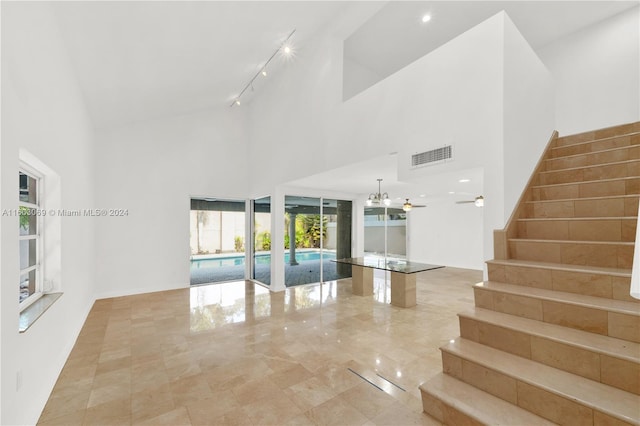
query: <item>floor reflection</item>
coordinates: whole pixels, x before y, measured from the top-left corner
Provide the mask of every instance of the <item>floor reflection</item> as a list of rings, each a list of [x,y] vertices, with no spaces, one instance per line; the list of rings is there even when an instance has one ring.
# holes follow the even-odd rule
[[[322,306],[336,301],[338,285],[336,281],[306,285],[289,288],[282,292],[271,292],[266,288],[251,281],[236,281],[223,283],[190,287],[190,332],[201,332],[214,329],[228,324],[245,323],[252,323],[259,319],[274,316],[278,314],[289,313]]]
[[[473,308],[473,284],[482,279],[482,272],[445,268],[417,275],[417,306],[405,309],[389,305],[389,281],[384,274],[376,274],[376,298],[352,295],[350,279],[287,289],[277,293],[251,282],[241,281],[96,300],[43,412],[39,424],[137,425],[242,424],[438,425],[423,413],[419,385],[442,370],[442,359],[438,348],[459,334],[457,312]]]
[[[378,270],[374,270],[373,281],[373,294],[375,300],[381,303],[390,303],[391,299],[391,295],[390,272],[388,271]]]

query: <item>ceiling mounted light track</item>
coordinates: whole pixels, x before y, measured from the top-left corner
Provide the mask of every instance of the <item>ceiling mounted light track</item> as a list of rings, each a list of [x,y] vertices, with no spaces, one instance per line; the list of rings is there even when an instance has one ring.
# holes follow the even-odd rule
[[[292,54],[292,49],[288,42],[293,35],[297,29],[293,29],[289,35],[286,38],[274,52],[260,69],[253,77],[244,87],[238,95],[234,99],[230,106],[231,107],[236,106],[240,106],[240,99],[249,87],[253,88],[253,82],[261,75],[266,78],[267,74],[266,68],[269,64],[276,56],[279,52],[283,52],[284,55],[289,56]]]

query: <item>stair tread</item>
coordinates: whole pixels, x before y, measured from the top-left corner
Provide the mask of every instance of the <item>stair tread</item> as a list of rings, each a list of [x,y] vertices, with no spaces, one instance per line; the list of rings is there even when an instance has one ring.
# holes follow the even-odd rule
[[[546,262],[522,260],[516,259],[494,259],[486,262],[487,263],[498,264],[508,266],[515,266],[539,268],[576,272],[612,275],[623,277],[631,277],[631,269],[601,267],[582,265],[562,264]]]
[[[637,216],[610,216],[612,217],[604,216],[598,216],[596,217],[553,217],[531,218],[519,218],[515,220],[520,221],[590,221],[601,220],[605,221],[616,220],[638,220]]]
[[[562,240],[540,239],[514,238],[511,238],[507,241],[522,242],[524,241],[529,242],[552,243],[575,244],[586,244],[609,245],[616,245],[633,246],[636,242],[614,241],[609,241],[587,240]]]
[[[545,338],[581,348],[634,362],[640,364],[640,343],[632,342],[625,340],[584,331],[576,329],[530,319],[476,307],[471,310],[459,313],[458,316],[474,319],[501,327],[510,329]]]
[[[501,425],[553,425],[555,424],[521,408],[485,392],[444,373],[439,373],[428,381],[419,386],[422,391],[435,396],[447,405],[484,424]]]
[[[640,197],[640,194],[628,194],[624,195],[615,195],[596,197],[571,198],[555,199],[541,200],[537,200],[525,201],[525,203],[534,203],[557,202],[574,201],[597,200],[602,200],[620,198],[636,198]]]
[[[602,310],[635,316],[640,316],[640,306],[634,302],[617,300],[573,293],[568,293],[551,290],[537,288],[490,281],[486,281],[473,285],[491,291],[497,291],[510,294],[547,300],[575,305],[590,308]]]
[[[570,373],[548,366],[461,338],[457,338],[440,349],[471,361],[490,369],[495,370],[521,381],[576,402],[619,419],[636,424],[640,424],[640,396]]]
[[[550,148],[553,149],[557,149],[566,147],[571,146],[579,145],[588,144],[596,142],[600,142],[606,140],[618,138],[640,134],[640,132],[631,132],[618,135],[595,139],[579,142],[573,144],[561,145]],[[583,133],[577,133],[579,134],[560,136],[556,139],[561,139],[569,137],[576,136]],[[585,132],[588,133],[590,132]]]
[[[629,176],[623,177],[602,179],[590,180],[586,181],[568,182],[550,184],[536,185],[531,186],[531,188],[538,188],[559,186],[580,184],[593,183],[600,183],[614,181],[625,180],[638,179],[638,176]],[[596,197],[599,198],[603,198],[620,197],[618,196],[613,196],[609,197]],[[638,194],[630,194],[636,196]]]
[[[613,165],[632,163],[640,161],[640,159],[629,159],[631,160],[626,160],[610,162],[594,164],[593,165],[579,166],[559,169],[544,171],[539,172],[540,175],[544,174],[555,173],[574,170],[587,169],[591,169],[597,167]],[[558,158],[563,158],[562,156]]]

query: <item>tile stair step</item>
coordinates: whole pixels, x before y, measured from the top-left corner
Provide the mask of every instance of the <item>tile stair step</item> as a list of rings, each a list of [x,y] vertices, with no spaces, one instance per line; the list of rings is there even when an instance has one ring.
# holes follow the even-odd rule
[[[628,160],[613,162],[605,164],[592,165],[555,170],[539,172],[537,178],[539,184],[544,185],[551,184],[572,183],[590,181],[599,181],[618,178],[632,177],[636,177],[640,176],[640,159],[636,158]]]
[[[523,218],[517,219],[517,238],[550,239],[583,240],[616,241],[634,242],[636,236],[637,216],[617,217],[579,217],[557,218]]]
[[[581,265],[564,264],[547,262],[530,261],[515,259],[495,259],[485,262],[489,264],[511,266],[515,266],[535,268],[540,268],[571,272],[581,272],[591,274],[611,275],[612,276],[626,277],[630,278],[631,274],[631,269],[623,268],[614,268],[600,267]]]
[[[631,268],[633,262],[634,242],[615,241],[553,240],[510,238],[508,242],[510,257],[515,259],[541,261],[559,263],[618,268]]]
[[[586,417],[593,420],[595,424],[602,424],[598,419],[609,417],[629,424],[640,425],[640,396],[601,383],[520,357],[462,338],[458,338],[442,347],[443,359],[445,353],[494,372],[496,377],[515,380],[516,396],[517,403],[520,407],[534,410],[534,414],[542,416],[559,423],[569,421],[577,424],[578,419],[567,418],[567,413],[560,409],[555,411],[548,401],[552,401],[564,406],[572,406],[583,413],[587,410]]]
[[[600,198],[626,196],[634,196],[637,198],[640,193],[640,178],[636,177],[623,177],[617,178],[576,182],[560,183],[544,185],[533,185],[531,188],[533,200],[554,200],[567,199]]]
[[[615,162],[640,158],[640,145],[627,145],[583,153],[575,154],[552,158],[548,158],[544,160],[545,171],[558,171],[577,167],[598,165],[607,164]]]
[[[640,394],[640,344],[628,341],[516,316],[479,308],[459,313],[461,337],[485,345],[606,384],[636,394]]]
[[[602,140],[612,139],[618,137],[632,135],[640,132],[640,122],[634,122],[601,129],[588,131],[569,135],[559,136],[556,141],[555,147],[574,145]]]
[[[493,281],[525,286],[612,299],[619,300],[640,304],[640,299],[633,298],[630,293],[631,269],[607,268],[579,265],[563,264],[513,259],[494,259],[487,262],[489,280]]]
[[[640,343],[632,342],[625,340],[578,330],[562,326],[529,319],[481,308],[476,307],[464,312],[457,313],[459,317],[485,322],[496,326],[526,333],[535,336],[541,337],[602,354],[640,364]]]
[[[523,212],[525,216],[521,219],[564,218],[587,218],[596,216],[601,217],[633,217],[637,215],[639,198],[637,195],[622,195],[618,196],[577,198],[570,198],[529,201],[525,202]]]
[[[449,425],[472,425],[476,424],[491,425],[536,425],[543,426],[556,424],[544,419],[534,414],[478,389],[449,375],[439,373],[428,381],[420,385],[424,410],[439,421]]]
[[[474,287],[494,292],[499,292],[505,294],[509,294],[554,302],[575,306],[595,309],[622,314],[629,315],[640,319],[640,310],[638,306],[631,302],[621,301],[597,297],[576,294],[544,289],[534,288],[490,281],[486,281],[476,284]]]
[[[537,222],[562,221],[596,221],[600,220],[604,221],[619,220],[633,220],[637,221],[638,216],[629,216],[607,217],[600,217],[602,216],[595,217],[591,217],[588,216],[584,217],[557,218],[520,218],[516,220],[523,222]]]
[[[558,145],[558,142],[562,143],[560,139],[556,139],[556,146],[551,148],[549,151],[549,158],[560,158],[580,154],[586,154],[594,152],[598,152],[610,149],[623,147],[626,146],[634,146],[640,144],[640,134],[636,132],[628,134],[615,136],[585,141],[567,145]]]
[[[491,281],[485,281],[474,286],[475,307],[483,308],[509,314],[617,338],[634,342],[640,342],[640,308],[637,303],[620,300],[585,295]]]

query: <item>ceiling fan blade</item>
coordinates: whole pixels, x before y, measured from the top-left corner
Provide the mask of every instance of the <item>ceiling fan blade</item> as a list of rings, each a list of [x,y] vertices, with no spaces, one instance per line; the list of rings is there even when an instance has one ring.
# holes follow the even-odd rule
[[[470,200],[472,201],[457,201],[456,204],[460,204],[475,203],[475,200]]]

